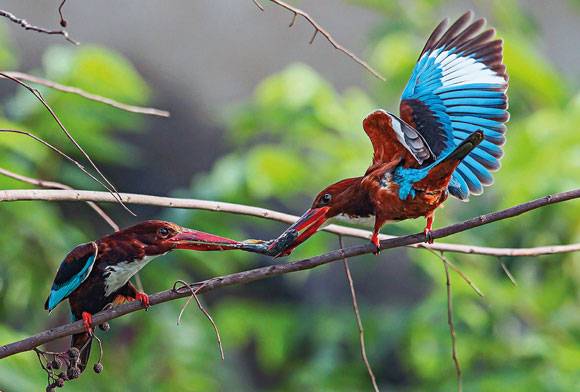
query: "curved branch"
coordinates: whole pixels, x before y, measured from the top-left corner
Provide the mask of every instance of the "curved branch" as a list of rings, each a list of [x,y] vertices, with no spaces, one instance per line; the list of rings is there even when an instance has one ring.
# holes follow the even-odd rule
[[[371,253],[376,250],[373,244],[369,243],[332,251],[322,255],[293,262],[278,264],[223,276],[192,284],[191,287],[199,293],[206,292],[233,285],[242,284],[299,271],[310,269],[349,257],[357,256]],[[483,215],[433,231],[431,236],[435,239],[444,237],[498,221],[514,217],[529,211],[553,204],[580,198],[580,188],[569,191],[547,196],[502,210]],[[22,352],[31,350],[38,346],[51,341],[83,331],[83,321],[79,321],[50,329],[20,341],[0,346],[0,359]],[[93,324],[97,325],[144,308],[140,302],[134,301],[100,312],[93,316]],[[426,238],[424,232],[411,235],[392,238],[381,241],[381,249],[390,249],[424,242]],[[189,291],[167,290],[150,296],[150,305],[155,305],[191,295]],[[2,191],[0,195],[0,200],[4,199],[2,193],[10,191]],[[45,191],[34,192],[64,192],[62,191]]]
[[[230,213],[257,217],[292,224],[299,218],[296,216],[258,207],[231,203],[202,200],[164,197],[140,194],[120,193],[119,195],[122,201],[127,204],[147,205],[172,208],[194,209]],[[576,244],[535,247],[529,248],[500,248],[441,243],[430,244],[422,243],[413,243],[406,246],[430,249],[447,252],[513,257],[518,256],[535,256],[562,253],[568,253],[580,251],[580,243]],[[50,190],[0,190],[0,202],[23,201],[88,201],[113,203],[117,201],[113,196],[106,192],[77,190],[64,191]],[[321,229],[328,232],[350,237],[369,239],[373,235],[370,231],[332,224]],[[573,190],[562,194],[574,194],[570,199],[580,197],[580,190]],[[379,239],[386,240],[400,238],[382,234]]]
[[[134,113],[164,117],[170,117],[170,112],[153,108],[143,107],[131,105],[119,102],[113,99],[93,94],[79,88],[60,84],[53,81],[28,74],[14,71],[5,71],[4,74],[22,81],[22,80],[37,84],[66,93],[75,94],[87,99],[107,105],[125,111]],[[0,78],[4,77],[0,73]]]
[[[273,3],[293,13],[293,16],[289,27],[293,26],[298,15],[302,16],[314,29],[313,35],[309,42],[311,45],[319,32],[328,42],[337,50],[345,54],[357,63],[362,66],[377,78],[384,82],[386,79],[379,72],[372,68],[369,64],[358,57],[349,50],[337,42],[331,34],[327,31],[312,17],[309,14],[298,8],[288,4],[280,0],[269,0]],[[264,11],[264,7],[260,4],[258,0],[253,0],[254,4],[262,11]]]

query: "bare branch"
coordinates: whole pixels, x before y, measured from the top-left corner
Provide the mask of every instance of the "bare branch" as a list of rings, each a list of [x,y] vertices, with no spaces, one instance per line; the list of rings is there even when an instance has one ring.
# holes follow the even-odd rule
[[[49,80],[25,73],[13,71],[7,71],[3,74],[13,77],[12,78],[37,84],[66,93],[75,94],[87,99],[107,105],[122,110],[133,113],[157,116],[162,117],[170,117],[170,112],[153,108],[143,107],[125,104],[109,98],[90,93],[79,88],[60,84],[53,81]]]
[[[174,283],[173,290],[178,293],[180,290],[184,289],[191,293],[191,295],[181,309],[177,321],[177,325],[179,325],[181,320],[182,315],[190,302],[192,298],[194,298],[201,312],[204,314],[211,324],[213,328],[215,333],[218,346],[220,353],[221,361],[225,360],[224,352],[220,334],[217,325],[210,314],[205,308],[199,299],[197,295],[204,286],[203,284],[194,290],[192,286],[182,280],[179,280]],[[177,284],[181,284],[181,286],[177,288]]]
[[[479,297],[485,297],[481,291],[472,281],[469,277],[468,277],[443,254],[443,252],[439,253],[431,249],[426,249],[440,259],[446,266],[451,268],[470,286]]]
[[[67,185],[58,182],[42,180],[43,179],[37,179],[21,175],[10,171],[0,167],[0,174],[5,176],[16,180],[34,185],[42,188],[57,189],[68,190],[72,190],[73,188]],[[110,216],[95,203],[91,201],[85,202],[115,231],[119,231],[119,227]]]
[[[135,216],[135,214],[124,204],[118,195],[118,191],[115,187],[104,175],[90,157],[66,128],[63,124],[60,119],[46,101],[38,90],[33,88],[27,84],[18,79],[1,72],[0,75],[1,76],[14,82],[25,88],[35,96],[49,112],[52,117],[57,123],[66,136],[86,159],[92,167],[99,175],[108,186],[106,186],[99,181],[104,187],[112,193],[116,194],[116,198],[126,211]]]
[[[58,8],[59,18],[60,16],[60,20],[59,22],[62,27],[67,27],[68,22],[67,21],[64,17],[63,14],[62,9],[64,6],[67,0],[62,0],[61,3]]]
[[[349,50],[337,42],[331,34],[326,30],[313,18],[309,14],[298,8],[288,4],[286,2],[279,0],[269,0],[273,3],[289,11],[293,14],[292,20],[289,27],[293,26],[298,15],[302,16],[314,29],[313,36],[308,43],[312,44],[318,33],[324,36],[329,43],[336,49],[345,54],[357,63],[363,67],[376,77],[382,81],[386,80],[379,72],[372,68],[369,64],[358,57]],[[262,11],[264,10],[263,6],[256,0],[253,0],[254,4]]]
[[[296,216],[258,207],[231,203],[194,199],[173,198],[139,194],[121,193],[119,195],[125,204],[147,205],[171,208],[177,208],[203,210],[251,216],[292,224],[299,218]],[[513,257],[522,256],[535,256],[575,252],[580,251],[580,244],[560,245],[525,248],[498,248],[467,245],[440,243],[429,244],[418,242],[404,245],[411,247],[458,253]],[[116,199],[106,192],[76,190],[72,191],[32,190],[0,190],[0,201],[90,201],[115,203]],[[332,233],[350,237],[369,239],[373,235],[370,231],[337,225],[325,226],[322,230]],[[547,198],[537,199],[532,207],[538,204],[542,206],[556,202],[580,198],[580,189],[570,191],[557,194],[557,201]],[[382,234],[379,238],[383,241],[388,241],[397,237]],[[528,203],[523,203],[525,208],[535,209],[528,206]],[[518,215],[522,212],[518,212],[507,217]]]
[[[59,35],[63,36],[66,40],[75,45],[78,45],[79,43],[71,38],[66,30],[50,30],[40,27],[31,24],[24,19],[16,17],[15,15],[9,12],[4,10],[0,10],[0,16],[4,17],[17,24],[24,28],[25,30],[29,30],[50,35]]]
[[[343,263],[345,272],[349,286],[352,300],[352,304],[359,333],[359,343],[361,355],[368,374],[375,392],[379,392],[379,388],[373,371],[367,356],[364,329],[358,305],[357,296],[349,266],[347,257],[343,257]],[[339,244],[341,251],[344,247],[341,235],[338,235]]]
[[[450,277],[447,263],[443,263],[445,272],[446,280],[447,305],[447,310],[448,322],[452,346],[452,359],[454,363],[456,372],[457,382],[457,388],[458,392],[462,392],[462,375],[460,363],[457,355],[456,340],[456,336],[453,317],[453,308]]]
[[[373,244],[368,243],[329,252],[325,254],[293,262],[278,264],[214,278],[190,285],[195,290],[199,288],[199,293],[206,292],[234,285],[239,285],[299,271],[310,269],[349,257],[372,253],[377,250]],[[502,210],[483,215],[439,229],[432,231],[432,238],[436,239],[445,237],[494,222],[514,217],[529,211],[553,204],[575,199],[580,197],[580,188],[571,191],[559,193],[547,196]],[[82,320],[50,329],[20,341],[0,346],[0,359],[22,352],[31,350],[38,346],[63,337],[82,332],[84,328]],[[93,316],[93,324],[98,325],[144,308],[140,301],[133,301],[98,313]],[[420,243],[426,240],[425,234],[421,232],[416,234],[392,238],[381,241],[381,250],[390,249]],[[155,305],[191,295],[187,291],[177,292],[171,289],[150,296],[150,305]],[[0,191],[0,200],[6,201],[11,200],[9,191]],[[71,192],[69,191],[37,190],[33,192]],[[21,199],[12,197],[12,201]]]
[[[501,258],[502,257],[498,257],[498,261],[500,264],[504,272],[513,285],[517,287],[518,285],[514,277],[509,270]]]

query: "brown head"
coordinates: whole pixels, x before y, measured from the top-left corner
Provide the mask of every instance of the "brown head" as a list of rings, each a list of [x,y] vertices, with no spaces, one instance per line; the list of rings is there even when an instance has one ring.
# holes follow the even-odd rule
[[[238,249],[240,244],[239,242],[226,238],[203,232],[182,227],[171,222],[156,220],[149,220],[119,231],[103,238],[101,241],[106,243],[119,241],[133,243],[142,246],[146,255],[160,255],[172,250],[179,249],[206,251]]]
[[[354,215],[362,216],[367,215],[372,207],[368,197],[368,194],[361,185],[362,177],[355,177],[342,180],[327,187],[316,196],[310,209],[305,212],[301,217],[270,245],[270,249],[276,249],[277,256],[281,256],[290,254],[292,250],[314,234],[327,220],[341,214]],[[287,243],[280,247],[279,240],[283,238],[286,239],[290,233],[294,233],[295,240]]]

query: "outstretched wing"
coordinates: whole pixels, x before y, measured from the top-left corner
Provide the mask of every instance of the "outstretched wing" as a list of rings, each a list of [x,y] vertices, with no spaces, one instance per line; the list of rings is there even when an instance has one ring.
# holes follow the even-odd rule
[[[402,161],[407,166],[418,166],[433,156],[425,140],[418,131],[406,124],[396,116],[381,110],[376,110],[368,115],[363,121],[363,127],[373,145],[374,153],[372,166],[384,163],[389,163],[395,161]]]
[[[53,283],[50,294],[45,303],[45,309],[50,311],[56,307],[59,303],[70,295],[89,275],[97,257],[98,247],[95,242],[91,242],[78,246],[69,253],[61,264],[59,268]]]
[[[436,157],[449,153],[474,131],[481,130],[484,134],[484,141],[466,157],[457,168],[449,185],[449,193],[465,201],[470,195],[483,193],[483,185],[490,185],[493,181],[490,171],[497,170],[503,152],[501,147],[504,143],[505,123],[508,119],[506,90],[508,80],[502,54],[502,40],[494,39],[495,29],[482,30],[485,23],[483,17],[472,22],[472,12],[467,12],[446,30],[447,20],[443,21],[430,36],[420,56],[402,96],[400,111],[403,120],[416,128],[426,140]]]

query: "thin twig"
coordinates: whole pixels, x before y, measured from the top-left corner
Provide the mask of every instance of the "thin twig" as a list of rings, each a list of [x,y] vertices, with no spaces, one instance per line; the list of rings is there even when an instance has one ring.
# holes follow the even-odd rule
[[[0,133],[12,133],[27,136],[39,142],[52,150],[76,166],[84,173],[96,182],[108,190],[109,194],[118,202],[117,196],[114,193],[107,185],[97,178],[91,173],[87,171],[85,167],[73,158],[68,155],[58,148],[39,137],[29,132],[20,130],[10,129],[0,129]]]
[[[264,11],[264,8],[261,3],[257,0],[253,0],[253,2],[257,7],[260,11]]]
[[[349,266],[347,257],[343,257],[343,263],[350,290],[352,300],[352,304],[359,333],[359,341],[361,356],[375,392],[379,392],[379,388],[377,384],[375,375],[373,371],[367,356],[364,329],[361,318],[357,300],[356,292]],[[341,250],[344,248],[342,236],[338,235],[339,246]]]
[[[4,10],[0,10],[0,16],[4,17],[17,24],[24,28],[25,30],[29,30],[50,35],[59,35],[63,36],[66,40],[75,45],[78,45],[79,43],[71,38],[66,30],[50,30],[40,27],[31,24],[24,19],[16,17],[15,15],[9,12]]]
[[[504,272],[508,278],[515,287],[519,286],[518,285],[514,277],[509,270],[502,259],[498,256],[497,258]]]
[[[154,108],[143,107],[131,105],[119,102],[110,98],[97,95],[86,91],[79,88],[60,84],[53,81],[25,73],[14,71],[7,71],[3,74],[11,76],[16,79],[26,81],[37,84],[66,93],[78,95],[86,99],[107,105],[122,110],[133,113],[157,116],[162,117],[170,117],[170,112]]]
[[[354,246],[313,257],[293,262],[277,264],[219,277],[191,285],[194,289],[203,286],[198,293],[206,292],[234,285],[239,285],[299,271],[312,269],[348,257],[352,257],[371,253],[376,251],[374,244],[368,244]],[[580,197],[580,189],[550,195],[505,209],[476,217],[432,231],[431,235],[433,239],[437,239],[509,218],[549,205],[574,199]],[[31,350],[38,346],[60,338],[84,331],[83,321],[79,321],[59,326],[13,343],[0,346],[0,359],[22,352]],[[98,313],[93,316],[93,324],[98,325],[122,316],[145,308],[143,304],[138,301],[133,301]],[[420,243],[426,240],[426,235],[422,232],[416,234],[392,238],[380,242],[381,249],[390,249]],[[191,295],[184,291],[177,292],[171,289],[166,291],[150,295],[150,305],[155,305]],[[0,200],[10,200],[7,193],[12,191],[0,191]],[[51,191],[44,190],[35,192],[71,192],[69,191]]]
[[[457,355],[456,340],[456,336],[453,317],[453,308],[451,287],[449,271],[447,263],[443,263],[445,271],[446,281],[447,303],[447,310],[448,322],[452,346],[452,358],[455,366],[457,381],[457,388],[458,392],[462,392],[462,375],[460,363]]]
[[[3,168],[0,168],[0,174],[13,179],[34,185],[43,188],[47,188],[67,190],[72,190],[73,188],[65,184],[53,181],[48,181],[29,177],[18,174]],[[115,231],[119,231],[119,227],[109,215],[94,202],[90,201],[85,202]]]
[[[92,167],[109,187],[105,186],[105,188],[115,195],[115,196],[124,209],[132,215],[136,216],[120,199],[117,189],[115,187],[100,170],[83,148],[78,143],[72,135],[66,128],[60,119],[43,97],[39,90],[32,87],[20,80],[4,73],[0,72],[0,76],[13,81],[26,89],[34,95],[42,104],[45,107],[52,117],[57,123],[66,136],[87,160]]]
[[[193,209],[229,213],[257,217],[270,220],[293,224],[299,217],[259,207],[232,203],[195,199],[173,198],[140,194],[120,193],[122,200],[127,204],[146,205],[173,208]],[[522,256],[535,256],[575,252],[580,251],[580,243],[564,245],[555,245],[526,248],[498,248],[437,242],[433,244],[429,244],[419,241],[404,245],[410,247],[458,253],[513,257]],[[105,192],[79,190],[69,191],[43,190],[0,190],[0,202],[21,201],[90,201],[116,203],[117,201],[113,196]],[[580,197],[580,188],[571,191],[559,193],[519,205],[503,211],[486,215],[483,219],[505,219],[504,216],[510,218],[542,206]],[[349,237],[368,239],[373,235],[370,231],[332,224],[320,230]],[[398,237],[381,234],[379,238],[383,242],[392,240]],[[498,218],[497,213],[502,216]]]
[[[225,360],[224,352],[220,334],[217,325],[209,313],[202,304],[197,295],[207,284],[209,281],[205,282],[196,289],[194,290],[192,286],[183,280],[179,280],[174,283],[173,290],[174,291],[179,293],[180,289],[186,288],[192,294],[187,300],[183,307],[182,307],[177,320],[177,325],[179,325],[183,314],[186,308],[190,302],[193,297],[198,305],[198,307],[210,322],[216,334],[216,338],[222,361]],[[177,287],[176,288],[177,284],[181,284],[181,287]]]
[[[439,253],[431,249],[426,249],[440,259],[446,266],[450,267],[469,285],[475,292],[475,293],[481,297],[485,297],[481,291],[473,282],[470,278],[469,278],[456,266],[441,252]]]
[[[62,0],[61,3],[58,8],[59,18],[60,16],[60,20],[59,22],[62,27],[67,27],[68,22],[67,21],[64,17],[63,14],[62,9],[64,6],[67,0]]]
[[[300,9],[280,0],[269,0],[273,3],[293,13],[293,17],[289,27],[293,26],[297,16],[298,15],[302,16],[314,29],[314,34],[309,42],[312,43],[318,33],[324,36],[329,43],[336,49],[345,54],[357,63],[363,67],[376,77],[382,81],[386,80],[379,72],[372,68],[369,64],[358,57],[349,50],[337,42],[331,34],[326,30],[313,18],[307,13]],[[259,9],[263,11],[263,6],[255,0],[253,1]]]

